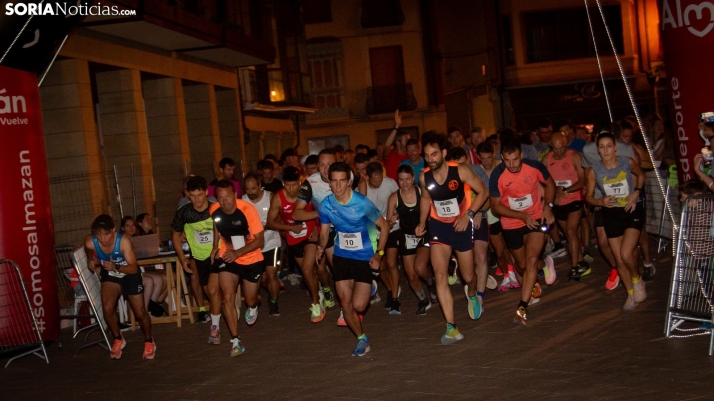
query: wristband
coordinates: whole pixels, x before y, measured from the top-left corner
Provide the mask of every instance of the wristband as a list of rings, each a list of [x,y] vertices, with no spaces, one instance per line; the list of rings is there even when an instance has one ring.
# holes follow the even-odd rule
[[[564,194],[568,194],[568,189],[564,189],[563,192]]]
[[[383,256],[385,252],[383,251],[385,250],[380,250],[376,253],[380,256]]]

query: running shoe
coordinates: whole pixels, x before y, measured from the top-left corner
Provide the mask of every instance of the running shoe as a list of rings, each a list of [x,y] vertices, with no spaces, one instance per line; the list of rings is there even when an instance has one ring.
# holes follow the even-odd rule
[[[298,275],[294,274],[288,274],[287,277],[291,285],[295,286],[300,284],[300,280],[302,277]]]
[[[325,305],[325,296],[323,291],[322,288],[319,288],[318,291],[319,300],[319,304],[324,307]]]
[[[528,303],[529,306],[532,305],[536,304],[540,302],[540,298],[531,297],[531,298]]]
[[[555,282],[556,278],[556,274],[554,262],[552,257],[546,256],[544,260],[545,266],[543,270],[545,277],[546,284],[551,285]]]
[[[400,302],[397,298],[393,298],[391,303],[391,307],[389,313],[391,315],[401,315],[401,313],[400,306],[401,306]]]
[[[587,252],[583,252],[583,258],[586,262],[591,263],[593,263],[594,260],[592,256],[586,251]]]
[[[451,258],[449,262],[448,271],[448,281],[449,285],[453,285],[457,282],[458,278],[456,272],[458,268],[458,262],[455,258]]]
[[[527,312],[525,307],[521,306],[519,306],[514,317],[513,322],[513,323],[517,325],[526,326],[527,322]]]
[[[611,291],[618,287],[620,280],[619,275],[616,269],[612,267],[606,282],[605,287],[606,289]]]
[[[579,262],[578,263],[578,272],[581,277],[587,275],[591,273],[591,269],[588,262],[584,260]]]
[[[633,297],[635,302],[639,304],[645,301],[647,297],[644,280],[640,279],[637,283],[635,283],[633,281],[634,293]]]
[[[155,342],[152,337],[152,342],[145,342],[144,345],[143,359],[154,359],[157,347]]]
[[[431,308],[431,302],[427,299],[423,299],[425,300],[420,300],[418,304],[418,308],[416,314],[419,315],[425,315],[427,310]]]
[[[207,323],[211,321],[210,314],[205,311],[201,311],[197,313],[196,322],[196,324],[203,324]]]
[[[323,290],[324,297],[324,301],[323,302],[325,307],[327,308],[331,308],[335,306],[334,296],[331,290],[327,289],[329,290]]]
[[[567,255],[567,251],[564,246],[563,248],[555,249],[547,256],[553,259],[565,256]]]
[[[514,289],[522,287],[521,286],[516,276],[514,271],[509,271],[509,279],[510,283],[509,284],[511,289]]]
[[[257,306],[255,307],[248,307],[245,312],[244,318],[247,325],[252,326],[256,322],[258,315],[258,308]]]
[[[468,302],[468,311],[469,315],[472,320],[478,320],[482,313],[481,303],[480,302],[477,295],[470,297],[468,294],[468,284],[464,288],[464,289]]]
[[[447,327],[445,333],[442,335],[441,340],[442,345],[450,345],[455,343],[463,339],[464,337],[454,325],[447,323],[446,326]]]
[[[208,340],[208,344],[215,345],[220,345],[220,330],[219,326],[213,325],[212,324]]]
[[[280,316],[280,314],[277,302],[270,302],[269,305],[270,310],[269,311],[269,317],[276,316],[276,317]]]
[[[379,294],[380,293],[375,293],[373,297],[371,298],[370,303],[370,304],[374,304],[380,302],[382,300]]]
[[[316,323],[322,321],[325,315],[325,308],[319,304],[314,304],[310,307],[311,315],[311,322]]]
[[[572,267],[568,275],[568,281],[580,281],[580,277],[579,268],[577,267]]]
[[[507,291],[510,287],[510,281],[509,276],[504,276],[504,277],[501,283],[498,287],[498,291]]]
[[[359,339],[358,342],[356,349],[352,351],[352,356],[363,356],[368,352],[370,351],[370,346],[368,338],[366,336],[362,339]]]
[[[497,268],[494,273],[497,276],[503,276],[504,274],[502,270],[501,271],[500,267],[497,267]]]
[[[489,275],[488,275],[487,279],[486,288],[490,290],[493,290],[497,288],[498,286],[498,284],[496,280],[493,276]]]
[[[623,310],[628,311],[633,311],[635,310],[637,306],[637,302],[635,302],[634,297],[633,295],[628,295],[626,302],[623,306]]]
[[[121,358],[122,354],[122,350],[125,348],[126,344],[126,340],[122,337],[122,339],[114,339],[114,341],[112,347],[110,351],[110,357],[111,359],[115,359],[117,360]]]
[[[535,298],[540,298],[541,294],[542,296],[542,291],[541,287],[539,283],[535,283],[534,287],[532,291],[532,297]]]
[[[346,321],[345,321],[343,312],[344,311],[340,310],[340,315],[338,318],[337,322],[337,326],[342,327],[346,327],[347,325]]]
[[[642,280],[646,283],[648,283],[652,282],[656,271],[656,268],[652,265],[644,265],[644,271],[642,276]]]
[[[242,344],[240,338],[233,338],[231,341],[232,346],[231,348],[230,357],[234,357],[242,354],[245,352],[245,348]]]
[[[371,293],[371,297],[374,297],[377,293],[378,289],[378,285],[376,281],[377,280],[373,280],[372,282]]]

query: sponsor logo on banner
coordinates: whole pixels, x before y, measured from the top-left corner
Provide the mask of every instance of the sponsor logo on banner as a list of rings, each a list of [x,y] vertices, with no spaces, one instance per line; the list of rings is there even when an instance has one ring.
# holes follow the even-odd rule
[[[686,25],[688,31],[694,35],[701,38],[708,34],[714,27],[714,4],[707,1],[696,4],[689,4],[683,10],[681,0],[675,0],[675,12],[673,13],[669,4],[670,0],[663,0],[662,11],[662,30],[664,31],[666,25],[670,25],[674,28],[685,27]],[[705,25],[696,22],[703,19],[709,23]],[[693,14],[696,18],[696,21],[689,19]],[[693,25],[694,23],[702,29],[696,29]]]

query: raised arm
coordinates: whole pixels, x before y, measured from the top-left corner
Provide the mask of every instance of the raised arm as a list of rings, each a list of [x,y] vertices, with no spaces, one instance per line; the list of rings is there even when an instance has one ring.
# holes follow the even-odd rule
[[[399,128],[401,124],[401,117],[398,110],[396,109],[394,119],[395,119],[395,123],[394,127],[392,131],[385,141],[384,152],[387,153],[393,143]],[[386,159],[386,154],[382,154],[379,158]]]

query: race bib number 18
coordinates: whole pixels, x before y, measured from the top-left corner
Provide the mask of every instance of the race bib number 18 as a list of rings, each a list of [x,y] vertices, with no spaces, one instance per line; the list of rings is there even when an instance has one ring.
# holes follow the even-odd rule
[[[455,217],[459,216],[460,209],[456,198],[447,200],[439,201],[434,200],[435,209],[439,217]]]
[[[355,251],[362,250],[363,246],[361,233],[344,233],[338,232],[340,248],[349,251]]]

